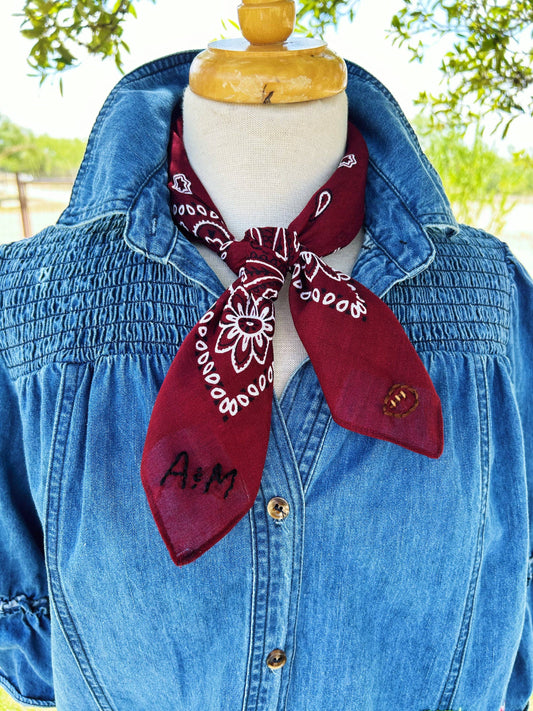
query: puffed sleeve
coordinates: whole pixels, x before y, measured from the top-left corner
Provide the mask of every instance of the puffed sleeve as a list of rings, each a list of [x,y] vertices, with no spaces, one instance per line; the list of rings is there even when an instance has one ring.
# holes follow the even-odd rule
[[[533,691],[533,498],[533,281],[524,268],[512,254],[508,253],[508,261],[513,287],[511,306],[511,326],[509,340],[509,352],[522,433],[524,449],[524,471],[527,481],[529,516],[529,559],[528,564],[526,605],[522,640],[518,652],[509,687],[512,691],[513,697],[527,708],[527,703]]]
[[[54,706],[50,644],[50,626],[49,605],[43,549],[43,533],[29,486],[25,463],[21,421],[15,388],[0,360],[0,683],[17,702],[33,706],[48,707]]]

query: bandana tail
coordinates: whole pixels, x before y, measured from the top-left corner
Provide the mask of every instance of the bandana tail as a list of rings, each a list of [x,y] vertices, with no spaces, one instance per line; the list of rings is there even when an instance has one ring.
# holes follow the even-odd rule
[[[355,305],[340,311],[336,308],[324,308],[319,298],[302,300],[296,290],[291,292],[291,308],[297,330],[312,362],[334,420],[341,426],[357,433],[388,441],[431,458],[437,458],[442,454],[444,442],[442,409],[440,400],[428,373],[402,326],[385,303],[362,285],[351,280],[335,284],[336,303],[344,305],[349,300]],[[316,276],[313,284],[317,294],[331,293],[331,283],[327,281],[321,287],[320,278]],[[359,298],[354,298],[354,284]]]
[[[223,396],[223,376],[218,383],[206,382],[205,365],[198,365],[199,358],[204,363],[204,350],[198,350],[198,343],[203,342],[198,333],[202,326],[197,325],[188,335],[171,365],[156,399],[149,424],[141,464],[141,478],[152,514],[173,561],[180,566],[194,561],[221,539],[243,518],[253,505],[259,489],[268,446],[272,398],[267,391],[259,394],[260,407],[247,406],[247,416],[243,422],[241,406],[232,409],[232,403]],[[266,391],[272,387],[265,377]]]

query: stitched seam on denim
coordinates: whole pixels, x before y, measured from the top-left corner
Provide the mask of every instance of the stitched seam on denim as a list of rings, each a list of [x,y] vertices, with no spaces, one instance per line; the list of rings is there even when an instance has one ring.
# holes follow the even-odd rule
[[[34,333],[28,341],[19,341],[13,345],[6,345],[1,351],[6,352],[45,340],[54,340],[58,337],[73,332],[80,333],[84,332],[114,330],[127,327],[132,327],[151,325],[166,327],[178,331],[184,329],[190,330],[194,324],[194,316],[197,312],[196,308],[183,305],[182,310],[190,309],[193,313],[193,318],[179,322],[162,320],[121,318],[120,321],[109,321],[103,324],[78,324],[70,328],[61,328],[51,331]],[[47,321],[70,320],[71,314],[58,314],[36,319],[29,323],[38,323],[44,325]],[[0,332],[5,330],[12,331],[16,329],[27,329],[28,323],[17,323],[0,329]],[[109,311],[113,308],[120,308],[119,303],[111,306],[94,307],[86,310],[97,312],[101,310]],[[154,335],[151,335],[149,343],[153,343]],[[81,310],[72,313],[78,314]]]
[[[303,368],[304,364],[310,360],[308,355],[291,374],[284,388],[280,398],[278,400],[279,409],[282,413],[286,409],[287,414],[285,419],[289,420],[297,399],[297,394],[304,372]],[[285,408],[283,406],[289,393],[291,393],[290,401]]]
[[[293,592],[294,583],[291,578],[291,598],[297,597],[291,606],[289,604],[289,611],[287,629],[289,631],[291,616],[291,608],[294,608],[294,614],[292,618],[293,623],[292,627],[291,642],[292,653],[290,657],[287,670],[283,680],[285,684],[285,703],[280,692],[279,706],[286,706],[288,696],[288,692],[292,677],[294,662],[297,652],[297,638],[296,631],[298,620],[299,605],[303,567],[302,563],[304,552],[304,530],[303,521],[305,509],[305,501],[302,493],[302,502],[299,531],[299,538],[301,543],[299,573],[296,586],[296,590]],[[295,534],[292,541],[292,576],[294,579],[294,563],[297,557],[297,541],[298,533],[295,525]],[[290,639],[287,633],[287,641]]]
[[[423,344],[428,343],[440,344],[456,342],[461,348],[457,349],[466,351],[477,350],[476,345],[491,344],[497,344],[496,352],[504,353],[506,344],[505,336],[499,337],[494,331],[501,333],[507,330],[500,324],[496,324],[486,321],[487,330],[484,332],[473,334],[468,333],[468,329],[466,325],[462,328],[456,328],[454,333],[449,336],[444,336],[439,332],[443,330],[439,328],[441,322],[436,320],[433,323],[429,317],[420,323],[425,327],[426,333],[420,333],[425,328],[413,328],[413,322],[402,320],[403,326],[413,344],[419,343]],[[480,352],[484,353],[491,352],[489,348],[479,348]]]
[[[262,643],[263,653],[258,661],[259,663],[259,668],[256,701],[256,708],[258,711],[263,709],[267,706],[267,702],[264,697],[267,692],[268,684],[264,681],[266,673],[270,672],[265,659],[267,651],[266,646],[268,631],[268,625],[270,605],[270,582],[273,572],[270,565],[271,549],[271,540],[269,527],[266,520],[266,516],[263,512],[262,517],[264,519],[265,537],[266,540],[264,562],[265,568],[265,608],[262,633]],[[264,502],[266,499],[263,492],[262,510],[265,511]]]
[[[126,280],[120,283],[109,282],[109,284],[80,290],[74,292],[65,290],[64,294],[52,294],[57,298],[62,295],[70,297],[76,295],[96,293],[110,289],[141,284],[153,284],[172,287],[180,287],[179,282],[149,278],[151,274],[144,274],[145,278],[138,278],[134,281]],[[57,283],[66,284],[101,276],[101,269],[93,272],[88,271],[70,276],[63,274],[55,278],[34,284],[22,282],[13,286],[6,286],[3,290],[4,294],[13,291],[18,292],[23,289],[32,290],[40,286],[49,286]],[[125,264],[105,269],[105,276],[110,277],[115,273],[121,273],[125,274],[127,270],[147,270],[144,264]],[[98,257],[102,262],[110,257],[123,257],[129,253],[120,253],[116,255],[105,254]],[[54,269],[64,265],[60,263],[51,263],[47,268]],[[33,271],[40,271],[46,267],[40,266]],[[25,276],[30,270],[23,266]],[[43,300],[44,296],[34,301]],[[73,262],[70,264],[78,264],[81,262]]]
[[[473,351],[468,348],[468,345],[479,344],[494,344],[499,346],[499,349],[493,353],[496,354],[504,355],[502,348],[504,344],[499,340],[493,339],[487,337],[479,338],[471,338],[467,340],[454,337],[446,338],[442,337],[435,339],[429,337],[426,339],[419,339],[412,337],[410,339],[413,345],[424,344],[434,344],[432,345],[453,343],[455,342],[463,346],[463,348],[454,349],[453,352],[485,352],[488,350],[479,351],[475,350]],[[407,326],[410,324],[404,324],[404,327]],[[443,350],[447,350],[444,347]]]
[[[265,645],[267,640],[270,603],[270,579],[273,572],[270,567],[271,545],[272,545],[269,527],[266,519],[266,515],[263,512],[262,516],[264,523],[265,538],[266,544],[264,548],[265,552],[264,558],[265,570],[265,599],[264,603],[265,605],[262,634],[262,645],[263,654],[261,655],[258,679],[258,686],[256,700],[257,708],[261,709],[265,707],[266,703],[264,700],[267,684],[263,683],[268,668],[265,663],[266,649]],[[266,511],[264,505],[266,498],[262,491],[262,512]]]
[[[526,586],[529,587],[532,579],[533,579],[533,554],[530,553],[528,560],[527,567],[527,573]]]
[[[176,348],[172,351],[155,350],[150,352],[137,351],[131,352],[123,352],[100,355],[88,361],[51,361],[50,363],[42,364],[42,368],[52,365],[59,365],[64,367],[70,365],[78,367],[85,364],[95,366],[108,360],[110,364],[117,363],[116,358],[127,359],[150,358],[158,356],[169,361],[164,366],[167,370],[176,353]],[[27,379],[33,378],[35,374],[32,370],[14,378],[14,382],[23,382]]]
[[[153,179],[168,163],[168,156],[166,150],[165,154],[140,185],[131,202],[128,211],[123,235],[125,244],[134,251],[144,251],[142,247],[133,241],[130,237],[129,233],[131,225],[132,211],[136,209],[137,203],[148,185]],[[166,254],[161,256],[157,255],[156,258],[166,263],[170,254],[174,247],[177,237],[177,229],[172,221],[173,238],[167,247]],[[157,225],[157,218],[155,218],[156,221],[152,223],[152,233],[155,234]],[[151,256],[147,249],[146,256]],[[170,219],[170,211],[169,213],[169,221]]]
[[[73,348],[61,348],[34,358],[19,362],[13,365],[7,365],[8,370],[12,373],[15,379],[28,375],[51,363],[74,363],[78,364],[94,362],[103,358],[119,355],[161,355],[173,357],[179,345],[177,342],[168,342],[164,341],[150,342],[143,340],[132,340],[113,339],[106,341],[101,341],[96,344]],[[411,341],[416,348],[418,353],[434,353],[436,349],[429,346],[443,345],[438,351],[453,354],[474,354],[487,353],[487,348],[479,349],[473,346],[478,343],[484,346],[490,343],[499,347],[488,354],[499,357],[506,357],[501,350],[502,346],[501,342],[493,339],[473,339],[465,343],[456,339],[439,340],[423,339],[425,340],[411,338]],[[110,345],[143,346],[134,352],[130,351],[115,351],[111,353],[93,353]],[[462,348],[450,348],[446,345],[454,342],[463,346]],[[61,353],[63,358],[54,358]],[[32,366],[29,370],[25,367]]]
[[[25,263],[40,258],[49,257],[52,265],[61,264],[62,252],[57,250],[57,242],[64,244],[63,235],[55,233],[62,232],[71,232],[71,240],[65,250],[67,254],[75,251],[78,246],[83,247],[83,258],[76,252],[76,261],[81,263],[94,246],[87,243],[87,240],[94,236],[96,231],[96,239],[103,244],[102,249],[104,253],[116,254],[111,249],[111,245],[115,243],[122,244],[122,232],[126,219],[126,213],[106,213],[77,226],[57,224],[44,229],[29,240],[25,241],[21,240],[13,243],[0,246],[0,257],[2,262],[20,262]],[[123,249],[121,253],[127,254],[127,250]],[[107,234],[101,233],[104,228]],[[100,256],[102,252],[96,256]]]
[[[449,671],[448,678],[439,703],[444,708],[451,708],[459,685],[460,673],[463,665],[471,629],[475,597],[478,585],[483,554],[490,470],[490,427],[488,411],[488,403],[489,393],[486,370],[486,357],[475,362],[475,368],[478,396],[478,404],[480,423],[480,467],[481,471],[479,513],[479,523],[476,541],[476,548],[471,576],[457,643]]]
[[[298,620],[299,601],[301,588],[304,548],[304,531],[305,499],[303,490],[301,473],[298,464],[293,446],[289,434],[285,419],[280,408],[278,406],[279,422],[284,434],[285,444],[288,446],[293,468],[297,475],[294,482],[294,486],[298,488],[300,494],[301,510],[301,521],[299,530],[300,536],[301,548],[299,561],[299,574],[296,589],[295,613],[293,616],[293,622],[291,638],[292,644],[292,653],[288,662],[288,668],[284,669],[287,678],[286,683],[286,699],[287,697],[291,679],[294,661],[296,654],[297,640],[296,631]],[[292,542],[292,564],[291,568],[294,578],[294,564],[297,558],[297,532],[295,527],[295,532]],[[274,426],[273,434],[277,449],[281,452],[279,436]],[[278,703],[279,707],[283,705],[283,700],[280,693]],[[286,478],[292,475],[284,468],[284,473]],[[291,579],[291,597],[293,594],[293,579]],[[289,630],[290,614],[287,623],[287,631]]]
[[[319,454],[317,450],[323,441],[324,431],[328,429],[331,414],[320,387],[318,387],[315,401],[316,405],[314,408],[315,414],[313,421],[308,431],[306,441],[302,448],[300,459],[298,463],[299,471],[302,472],[303,467],[306,467],[307,473],[305,481],[301,473],[302,487],[306,488],[310,474],[315,468]]]
[[[180,268],[178,264],[173,258],[173,250],[169,255],[166,263],[170,265],[190,283],[194,284],[200,288],[205,292],[211,295],[214,299],[218,299],[221,294],[216,292],[205,284],[200,280],[193,277],[185,272]],[[155,259],[150,253],[148,256]]]
[[[287,608],[286,633],[284,648],[288,650],[287,643],[289,643],[292,654],[287,655],[287,663],[283,669],[283,675],[280,680],[279,685],[278,707],[283,707],[283,687],[285,686],[285,696],[288,693],[296,650],[297,642],[295,632],[298,620],[299,596],[301,583],[303,552],[303,514],[305,507],[302,493],[301,476],[296,459],[296,455],[289,436],[284,416],[279,407],[276,407],[281,427],[284,434],[284,441],[280,443],[280,437],[275,425],[271,431],[278,455],[282,455],[283,445],[287,444],[289,448],[293,467],[297,473],[297,477],[292,477],[292,472],[288,472],[284,465],[283,472],[286,480],[292,480],[299,490],[302,512],[300,527],[301,555],[298,562],[300,573],[297,580],[296,590],[294,592],[294,571],[297,558],[297,539],[298,535],[295,524],[295,532],[292,538],[291,561],[291,570],[293,574],[291,578],[288,604]],[[263,698],[268,691],[266,683],[263,690]],[[293,622],[292,633],[289,632],[291,618]],[[267,704],[266,698],[260,708],[266,708]],[[270,543],[270,530],[269,533],[269,550],[274,550]],[[271,580],[274,573],[271,567],[269,577]],[[294,614],[291,614],[293,606],[295,609]]]
[[[75,231],[88,228],[92,223],[110,219],[116,217],[126,218],[127,210],[122,204],[119,208],[111,208],[108,203],[108,210],[101,212],[94,210],[89,210],[84,218],[80,221],[70,224],[59,221],[50,227],[51,230],[71,230]],[[48,228],[46,228],[36,235],[38,235],[45,231]],[[60,216],[61,221],[62,216]]]
[[[309,472],[304,491],[304,496],[306,497],[317,468],[327,436],[329,433],[333,420],[332,416],[330,415],[325,427],[313,461],[313,465]]]
[[[36,707],[51,708],[55,706],[55,700],[46,701],[42,701],[22,695],[4,675],[0,673],[0,686],[2,686],[18,703],[30,706]]]
[[[121,308],[123,309],[140,305],[146,305],[146,299],[135,299],[124,302],[117,301],[99,305],[94,305],[78,308],[60,313],[52,313],[39,317],[35,317],[30,323],[40,322],[60,318],[68,318],[88,311],[109,310],[116,308]],[[154,302],[155,307],[164,306],[169,307],[175,310],[190,310],[198,314],[198,308],[196,304],[174,302],[156,299]],[[15,309],[35,304],[46,303],[49,299],[44,299],[40,299],[26,302],[22,305],[10,306],[5,306],[4,311]],[[18,326],[26,326],[28,323],[27,319],[18,323],[13,323],[8,326],[1,327],[0,332],[11,329]],[[50,299],[62,299],[66,294],[63,296],[51,296]],[[118,288],[127,284],[108,287],[109,289]],[[84,292],[72,292],[73,296]],[[137,323],[137,318],[135,320],[130,323]],[[132,287],[138,282],[132,282]]]
[[[79,365],[84,364],[95,363],[106,357],[111,357],[131,355],[138,356],[138,355],[145,356],[159,355],[169,358],[175,357],[177,348],[175,344],[168,344],[174,349],[169,351],[157,348],[158,343],[149,349],[145,343],[145,347],[141,350],[136,351],[120,350],[116,350],[111,353],[104,353],[98,352],[93,355],[90,351],[96,350],[96,346],[82,350],[78,353],[65,353],[65,358],[61,359],[48,359],[44,357],[40,357],[34,361],[25,361],[24,367],[19,365],[9,366],[9,370],[13,380],[19,380],[20,378],[29,377],[43,368],[51,364],[67,365],[72,364]],[[130,341],[118,342],[122,345],[131,345]],[[105,345],[113,345],[118,341],[110,341]],[[29,364],[34,367],[28,368]]]
[[[420,217],[427,218],[437,218],[440,220],[446,219],[450,216],[445,214],[441,211],[436,212],[426,212],[420,213]],[[446,221],[442,223],[442,221],[437,223],[431,224],[426,224],[425,227],[430,227],[439,229],[443,227],[450,227],[454,225]]]
[[[494,272],[480,270],[474,271],[465,267],[461,275],[453,275],[463,279],[465,275],[471,276],[476,273],[481,275],[480,283],[471,283],[464,281],[458,281],[454,283],[446,283],[435,280],[428,283],[424,283],[425,275],[416,283],[408,284],[408,288],[419,289],[432,289],[436,288],[443,289],[458,288],[468,290],[478,290],[481,292],[489,293],[494,290],[498,290],[505,294],[509,294],[509,289],[503,288],[503,282],[508,282],[507,275]],[[433,267],[426,273],[429,278],[436,274],[444,274],[451,277],[453,272],[449,265],[448,268],[441,270]],[[486,277],[495,277],[495,283],[488,284]],[[496,285],[501,283],[501,287]]]
[[[301,596],[303,573],[303,563],[305,552],[305,499],[303,496],[301,511],[300,536],[301,545],[299,573],[297,583],[295,594],[296,598],[294,609],[295,610],[292,633],[292,647],[293,653],[289,662],[288,676],[286,684],[285,701],[280,696],[280,705],[286,710],[289,698],[289,691],[292,677],[294,661],[296,657],[298,646],[296,631],[299,614],[299,608]]]
[[[440,318],[436,321],[432,321],[428,318],[429,319],[416,320],[412,320],[408,321],[406,325],[424,325],[429,323],[446,324],[457,324],[457,319],[440,319]],[[501,321],[492,321],[484,320],[483,324],[491,326],[502,326]],[[490,308],[494,308],[498,310],[500,309],[496,306],[490,306]],[[464,323],[468,323],[466,320]]]
[[[295,524],[295,533],[293,537],[292,556],[293,565],[291,569],[294,577],[294,563],[297,558],[297,547],[296,545],[298,534],[300,542],[299,573],[296,585],[296,590],[292,590],[294,584],[291,580],[291,589],[292,597],[295,598],[292,606],[294,609],[291,639],[292,645],[292,654],[290,658],[286,675],[285,686],[285,701],[280,693],[279,707],[286,709],[293,670],[294,663],[297,653],[298,646],[296,633],[299,611],[300,596],[302,584],[303,570],[303,564],[305,549],[305,495],[300,482],[301,506],[300,523],[298,531]],[[289,622],[291,620],[289,606]],[[286,436],[288,432],[285,426]],[[301,473],[298,481],[301,481]],[[286,628],[289,629],[289,623]]]
[[[480,269],[468,268],[468,274],[479,274],[484,277],[496,277],[503,278],[507,276],[500,272]],[[433,267],[432,269],[432,273],[440,273],[449,274],[450,270]],[[466,288],[481,288],[466,284],[462,284],[459,286]],[[439,257],[444,257],[448,256],[450,257],[458,255],[444,255],[441,253],[439,253]],[[460,261],[465,261],[461,254]],[[490,290],[490,287],[485,287],[486,290]],[[478,262],[480,258],[476,258],[475,261]],[[421,285],[427,287],[430,285]]]
[[[506,276],[504,266],[501,257],[497,258],[499,251],[493,248],[487,247],[487,253],[483,254],[479,253],[474,254],[470,254],[464,251],[466,249],[472,249],[472,245],[466,241],[462,244],[463,250],[447,250],[442,248],[442,244],[437,242],[439,245],[439,256],[451,260],[456,260],[461,262],[478,262],[482,261],[487,263],[494,268],[494,271],[488,270],[478,269],[474,267],[469,267],[469,272],[492,276]],[[438,267],[434,267],[434,272],[447,272],[448,269]],[[494,251],[494,256],[489,253]],[[496,269],[499,265],[501,270]]]
[[[490,264],[494,267],[504,267],[504,258],[502,253],[501,244],[496,238],[468,225],[461,225],[461,231],[456,237],[442,241],[441,236],[434,236],[435,242],[439,244],[439,252],[446,257],[455,258],[467,261],[481,260]]]
[[[53,227],[73,228],[77,228],[105,216],[119,214],[125,214],[129,206],[129,200],[122,198],[109,198],[103,202],[94,202],[92,207],[88,208],[85,203],[80,214],[77,209],[75,214],[72,211],[72,197],[69,204],[60,216],[61,223],[53,225]],[[78,200],[76,195],[76,202]]]
[[[157,346],[167,346],[173,350],[174,356],[179,344],[164,341],[153,343],[147,342],[143,340],[126,340],[110,339],[112,340],[100,342],[94,345],[75,348],[63,348],[43,355],[36,359],[30,359],[8,367],[11,371],[24,370],[25,366],[33,364],[36,366],[30,372],[37,370],[44,364],[55,362],[60,363],[82,363],[91,362],[95,358],[85,354],[96,349],[101,349],[102,346],[118,344],[127,345],[140,345],[145,346],[143,350],[137,352],[141,354],[162,353],[171,355],[172,351],[158,351]],[[51,357],[62,353],[65,359],[55,359]],[[80,360],[65,360],[68,357],[74,357],[76,354]]]
[[[68,212],[69,207],[75,205],[83,182],[87,173],[94,163],[94,152],[93,147],[97,137],[101,125],[107,117],[111,109],[112,104],[117,93],[118,86],[112,90],[98,114],[90,134],[87,144],[84,157],[79,169],[72,189],[69,203],[66,212]]]
[[[468,251],[464,256],[469,258],[476,255],[483,259],[502,262],[503,261],[502,242],[492,235],[478,228],[465,224],[460,224],[461,231],[452,238],[446,236],[438,233],[433,237],[441,246],[444,254],[449,255],[455,254],[458,247],[468,247]],[[499,254],[498,258],[491,256]]]
[[[246,668],[245,682],[243,692],[241,711],[246,711],[249,699],[251,683],[251,678],[253,658],[253,643],[255,631],[255,622],[257,583],[257,577],[258,573],[257,566],[258,565],[256,551],[257,543],[253,506],[248,513],[248,518],[250,526],[250,536],[252,567],[252,584],[250,606],[250,618],[249,635],[248,656]]]
[[[461,256],[467,258],[478,257],[482,259],[497,262],[503,262],[502,242],[492,235],[478,228],[465,224],[461,224],[459,233],[452,238],[444,237],[439,233],[434,236],[435,241],[441,245],[442,253],[448,256],[454,256],[457,252],[457,248],[465,247],[469,250]]]
[[[167,321],[161,321],[149,319],[128,320],[124,319],[119,322],[109,322],[103,325],[80,325],[69,328],[62,328],[58,330],[42,333],[38,333],[32,338],[27,341],[22,341],[18,342],[14,345],[6,346],[3,350],[6,352],[18,348],[23,348],[28,345],[33,344],[39,341],[44,341],[49,339],[54,340],[59,336],[74,332],[78,333],[95,331],[114,330],[120,328],[142,326],[153,324],[159,326],[170,327],[176,330],[185,329],[189,330],[195,325],[193,320],[189,323],[179,323]],[[17,324],[10,328],[16,328],[24,324]],[[49,320],[47,319],[40,319],[39,322]],[[60,318],[59,314],[55,319],[56,320]],[[101,308],[107,309],[106,306]]]
[[[41,264],[35,267],[27,267],[24,263],[18,267],[24,270],[23,276],[25,281],[13,286],[8,286],[3,289],[4,292],[17,291],[22,288],[27,289],[34,289],[40,286],[50,286],[56,283],[68,283],[83,279],[89,279],[93,277],[99,277],[102,273],[100,268],[93,271],[85,270],[77,274],[67,275],[63,273],[56,277],[41,282],[29,283],[26,278],[32,272],[39,272],[46,268],[59,271],[61,267],[81,266],[85,267],[86,263],[85,258],[67,262],[51,262],[45,266]],[[142,262],[136,263],[120,264],[116,267],[106,268],[105,274],[111,277],[115,272],[124,273],[128,270],[138,270],[143,267]],[[100,262],[111,260],[128,259],[130,252],[125,251],[117,253],[104,252],[93,259]],[[118,285],[111,282],[106,286],[97,286],[79,291],[71,294],[90,293]],[[140,283],[151,283],[149,278],[136,280]],[[30,256],[27,261],[34,262],[36,256]],[[166,284],[166,281],[157,281],[156,283]],[[131,282],[126,281],[121,285],[126,285]],[[11,260],[24,262],[25,260]],[[64,292],[70,296],[71,292]]]
[[[110,238],[110,243],[104,247],[100,253],[91,256],[86,253],[82,257],[78,256],[74,259],[69,259],[66,261],[61,261],[62,254],[55,254],[53,251],[54,244],[48,250],[43,248],[39,250],[40,254],[36,254],[31,252],[25,253],[21,256],[2,257],[3,262],[14,262],[13,268],[19,266],[23,268],[25,275],[41,271],[43,267],[42,263],[32,267],[36,256],[44,257],[48,256],[51,258],[48,266],[51,268],[82,265],[84,268],[94,262],[97,268],[99,262],[105,259],[112,259],[116,260],[130,256],[130,251],[126,248],[121,249],[122,241],[121,237]],[[69,226],[61,226],[64,229],[75,233],[78,228],[74,228]],[[51,283],[54,281],[61,281],[65,277],[59,277],[56,279],[52,279],[46,282]],[[96,268],[94,272],[88,272],[89,275],[100,274]],[[83,239],[76,240],[82,244]],[[112,245],[117,248],[108,249]],[[125,266],[138,266],[133,264]],[[96,223],[101,220],[95,220]],[[55,230],[54,226],[51,231]]]
[[[415,305],[418,307],[422,306],[427,307],[433,307],[440,308],[452,305],[452,306],[479,307],[493,308],[499,311],[502,311],[506,313],[511,313],[511,309],[505,306],[493,304],[466,301],[462,302],[457,301],[451,302],[433,301],[435,302],[425,302],[417,300]],[[387,305],[390,307],[402,307],[406,306],[405,301],[399,301],[387,300]],[[503,290],[498,290],[502,293],[508,294],[509,293]]]
[[[458,290],[481,291],[485,291],[488,293],[493,292],[497,292],[507,296],[510,294],[508,290],[498,288],[498,287],[489,288],[463,284],[458,285],[415,284],[417,285],[407,285],[406,288],[418,291],[419,290],[426,290],[433,292],[436,290],[452,290],[455,294]],[[444,305],[448,305],[457,302],[443,302]],[[404,305],[405,301],[401,302],[398,302],[398,305]]]
[[[404,328],[408,334],[411,342],[416,347],[417,351],[426,350],[428,346],[432,345],[436,350],[450,352],[475,353],[482,353],[503,356],[505,355],[505,343],[502,339],[495,337],[489,337],[488,334],[481,334],[475,337],[466,337],[460,334],[448,337],[425,335],[422,337],[416,337],[413,333],[409,333],[410,329],[409,324],[403,323]],[[428,320],[427,325],[431,325]]]
[[[513,307],[509,313],[514,312],[514,307],[517,303],[518,295],[517,283],[511,271],[511,264],[510,260],[513,256],[506,244],[504,256],[507,270],[507,275],[510,285],[510,300]],[[511,334],[511,315],[509,315],[508,336],[506,346],[509,347]]]
[[[481,229],[462,224],[460,233],[452,238],[444,238],[439,234],[434,236],[435,241],[440,245],[439,249],[440,253],[447,257],[453,257],[461,259],[479,259],[486,263],[490,263],[494,266],[500,265],[503,271],[505,264],[505,256],[507,248],[506,244],[489,233]]]
[[[378,168],[376,163],[370,158],[368,164],[381,178],[395,195],[402,206],[409,215],[414,223],[418,226],[428,242],[433,248],[433,257],[435,252],[435,248],[431,240],[425,231],[423,226],[418,219],[404,201],[401,195],[397,189],[389,180],[385,174]],[[375,242],[387,256],[390,261],[404,274],[408,276],[412,276],[413,270],[407,271],[392,255],[379,240],[375,240]],[[430,257],[428,264],[433,260]],[[423,265],[427,265],[425,261]]]
[[[267,533],[265,520],[258,523],[254,509],[261,510],[264,502],[264,494],[260,485],[259,492],[251,512],[254,517],[256,535],[253,544],[255,548],[256,573],[255,577],[256,583],[254,605],[254,628],[251,640],[251,658],[249,680],[250,680],[246,711],[253,711],[258,708],[258,696],[260,687],[264,653],[265,649],[265,632],[267,603],[268,570],[266,576],[261,572],[265,565],[265,556],[264,552]],[[263,624],[261,628],[261,615],[263,619]]]
[[[168,253],[163,258],[131,242],[126,233],[124,236],[124,241],[132,251],[139,254],[152,261],[166,266],[170,266],[174,269],[191,284],[195,285],[201,289],[204,293],[208,294],[216,300],[219,298],[222,292],[218,292],[208,286],[202,281],[193,277],[185,272],[179,267],[177,262],[173,259],[173,255],[180,231],[175,228],[174,236]],[[206,311],[209,307],[209,306],[206,307]]]
[[[71,368],[66,368],[61,379],[57,403],[57,415],[54,423],[52,444],[50,455],[47,499],[46,525],[48,558],[49,582],[52,603],[67,645],[70,649],[82,676],[96,704],[101,711],[114,711],[97,679],[68,607],[60,577],[58,566],[59,534],[59,518],[61,507],[61,496],[64,462],[71,424],[75,397],[80,379],[80,369],[76,368],[71,378]],[[66,630],[70,627],[70,633]],[[72,381],[69,385],[68,380]]]
[[[276,407],[279,421],[285,436],[286,444],[288,445],[290,457],[294,468],[298,475],[297,480],[300,487],[301,492],[303,492],[303,487],[301,475],[293,444],[290,436],[284,415],[279,406]],[[278,436],[276,432],[274,432],[276,441],[279,441]]]
[[[318,416],[319,417],[321,401],[323,396],[319,387],[315,391],[310,403],[306,403],[304,418],[298,429],[296,442],[293,442],[289,434],[288,427],[285,425],[285,433],[290,441],[301,483],[303,488],[302,467],[309,441]],[[294,409],[300,399],[298,391],[305,376],[302,372],[300,381],[298,383],[298,387],[294,389],[294,397],[291,405],[290,412]],[[284,425],[289,421],[290,413],[286,416],[280,412]],[[309,377],[309,371],[305,371]]]

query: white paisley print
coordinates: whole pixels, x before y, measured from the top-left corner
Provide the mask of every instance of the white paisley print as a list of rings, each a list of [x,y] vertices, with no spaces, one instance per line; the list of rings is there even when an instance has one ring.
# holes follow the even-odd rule
[[[240,285],[233,291],[222,313],[219,325],[219,332],[215,348],[216,353],[230,352],[233,368],[237,374],[244,371],[253,360],[264,366],[274,331],[274,314],[271,302],[263,298],[257,299]]]

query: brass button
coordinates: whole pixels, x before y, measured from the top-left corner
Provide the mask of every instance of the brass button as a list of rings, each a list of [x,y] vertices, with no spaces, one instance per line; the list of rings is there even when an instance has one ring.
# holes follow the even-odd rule
[[[267,658],[267,664],[270,669],[278,669],[284,666],[287,660],[286,655],[282,650],[278,649],[273,649],[270,653]]]
[[[274,497],[267,503],[267,508],[269,515],[273,518],[277,520],[283,520],[288,516],[290,509],[289,503],[285,499],[281,497]]]

